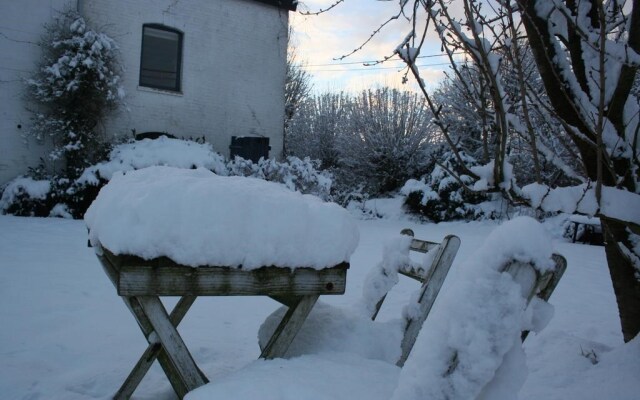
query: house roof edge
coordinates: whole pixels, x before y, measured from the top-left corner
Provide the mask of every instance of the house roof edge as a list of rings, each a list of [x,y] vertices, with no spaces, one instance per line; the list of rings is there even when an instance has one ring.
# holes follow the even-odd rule
[[[284,9],[291,11],[296,11],[297,6],[298,4],[298,0],[253,0],[258,2],[275,6],[279,8]]]

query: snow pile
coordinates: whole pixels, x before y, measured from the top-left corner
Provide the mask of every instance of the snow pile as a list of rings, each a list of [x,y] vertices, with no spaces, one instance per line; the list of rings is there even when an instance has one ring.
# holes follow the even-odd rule
[[[319,355],[309,355],[289,360],[278,359],[270,360],[259,360],[230,375],[214,381],[187,394],[184,400],[209,400],[214,399],[237,400],[386,400],[391,396],[400,369],[394,365],[380,361],[363,359],[348,353],[332,353]]]
[[[196,142],[165,137],[165,135],[155,139],[146,139],[118,145],[111,151],[108,161],[87,168],[76,183],[82,184],[87,183],[95,185],[99,184],[99,178],[110,180],[114,173],[121,171],[128,171],[140,169],[152,166],[168,166],[182,168],[205,168],[226,176],[226,169],[224,158],[213,150],[212,144],[207,143],[201,144]]]
[[[282,185],[251,178],[219,176],[205,169],[190,170],[167,167],[152,167],[113,176],[110,183],[104,187],[85,215],[91,242],[98,249],[103,246],[116,254],[132,254],[148,259],[166,256],[178,263],[191,266],[209,265],[239,267],[250,269],[266,266],[326,268],[348,260],[358,244],[359,234],[357,226],[347,211],[332,203],[324,203],[316,197],[292,192]]]
[[[526,300],[522,295],[520,286],[512,278],[510,274],[501,271],[510,260],[533,264],[536,269],[543,271],[553,267],[551,244],[543,227],[532,218],[520,217],[506,223],[492,232],[484,244],[467,261],[458,275],[458,279],[442,295],[422,329],[415,346],[401,373],[398,387],[392,399],[413,400],[470,399],[513,400],[526,378],[526,366],[520,340],[521,330],[531,328],[535,319],[544,324],[551,312],[543,307],[533,307],[525,313]],[[534,316],[536,309],[541,309],[543,315]]]
[[[597,400],[603,399],[636,400],[640,391],[640,335],[626,344],[617,343],[615,348],[574,335],[559,331],[553,331],[533,338],[532,343],[538,345],[535,350],[527,346],[527,360],[530,365],[531,373],[523,391],[527,390],[528,399],[574,399]]]
[[[320,354],[330,352],[338,352],[344,354],[353,354],[364,358],[385,361],[394,365],[401,355],[401,343],[404,325],[402,320],[398,318],[384,323],[370,320],[369,315],[363,315],[354,309],[334,306],[319,301],[312,310],[301,329],[294,339],[285,356],[289,358],[297,357],[308,354]],[[258,336],[260,345],[264,348],[286,312],[288,307],[281,307],[269,316],[260,327]]]

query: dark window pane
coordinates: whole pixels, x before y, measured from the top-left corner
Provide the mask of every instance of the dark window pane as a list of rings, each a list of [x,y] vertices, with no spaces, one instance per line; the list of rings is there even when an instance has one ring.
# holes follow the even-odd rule
[[[178,32],[146,26],[143,29],[143,39],[141,63],[140,84],[142,86],[173,90],[180,90],[180,54],[181,38]]]

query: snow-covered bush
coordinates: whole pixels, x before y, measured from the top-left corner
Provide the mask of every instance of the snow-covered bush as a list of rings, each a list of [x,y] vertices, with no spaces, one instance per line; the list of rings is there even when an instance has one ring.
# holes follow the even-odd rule
[[[325,200],[329,200],[331,196],[331,189],[333,177],[330,172],[319,170],[319,161],[313,161],[308,158],[300,159],[296,157],[287,157],[287,161],[281,162],[271,159],[260,159],[257,163],[237,157],[227,164],[228,170],[227,175],[261,178],[269,181],[281,183],[291,190],[307,194],[312,194]]]
[[[124,143],[114,147],[107,160],[85,168],[77,179],[48,175],[43,168],[31,170],[31,177],[20,177],[8,183],[1,191],[0,213],[28,216],[52,216],[82,218],[102,187],[109,182],[115,173],[137,170],[153,166],[168,166],[186,169],[205,168],[219,175],[254,177],[283,184],[288,189],[306,194],[312,194],[328,201],[331,197],[332,175],[327,171],[319,171],[317,162],[290,156],[284,163],[269,159],[262,159],[257,163],[239,158],[226,162],[224,157],[214,151],[211,144],[164,137],[156,139],[146,139]]]
[[[100,162],[85,169],[76,181],[81,184],[90,183],[99,184],[101,179],[110,180],[114,173],[120,171],[127,171],[162,165],[183,168],[206,168],[220,175],[227,175],[227,167],[223,156],[215,152],[212,145],[208,143],[199,143],[194,141],[170,138],[162,136],[155,139],[145,139],[138,141],[131,141],[115,146],[109,154],[107,161]]]
[[[9,182],[2,190],[2,196],[0,202],[0,214],[9,214],[18,216],[57,217],[81,219],[85,212],[100,190],[108,181],[104,179],[94,182],[77,182],[55,175],[37,179],[21,176]]]
[[[91,29],[80,15],[75,10],[62,13],[52,24],[46,26],[46,34],[40,44],[43,51],[42,64],[38,71],[27,83],[34,99],[40,107],[34,113],[31,134],[41,141],[50,136],[54,146],[50,156],[53,161],[60,160],[66,164],[66,176],[71,179],[76,178],[84,168],[103,158],[108,146],[104,140],[100,131],[101,122],[106,115],[117,107],[124,93],[120,85],[119,66],[117,58],[117,46],[113,39],[103,33]]]
[[[341,187],[340,193],[350,193],[352,189],[360,187],[360,191],[373,196],[397,190],[409,178],[416,177],[423,173],[428,162],[433,139],[429,113],[422,99],[415,94],[388,88],[366,90],[356,96],[340,93],[326,93],[307,100],[301,106],[287,128],[287,148],[291,155],[319,160],[321,169],[330,169],[335,177],[336,185]]]
[[[9,182],[4,188],[0,200],[0,212],[20,216],[48,216],[51,204],[50,195],[52,186],[50,180],[36,180],[30,177],[21,176]]]
[[[474,183],[472,178],[462,173],[460,166],[451,152],[446,152],[441,163],[435,165],[430,173],[424,176],[420,180],[410,179],[400,190],[402,194],[406,196],[405,205],[410,212],[421,215],[434,222],[438,222],[459,219],[474,219],[482,215],[482,211],[473,206],[488,199],[485,193],[472,191],[467,185]],[[467,165],[477,165],[476,160],[460,151],[460,156]],[[449,171],[456,173],[460,180],[452,176]]]
[[[333,168],[338,165],[339,155],[336,141],[344,132],[347,126],[348,111],[352,99],[344,93],[333,93],[327,92],[307,99],[299,106],[296,113],[287,126],[285,138],[288,155],[304,158],[308,157],[315,160],[319,160],[323,169]]]
[[[420,175],[428,162],[431,137],[430,115],[423,99],[416,94],[387,88],[364,91],[352,99],[348,121],[348,127],[338,139],[339,159],[339,172],[337,176],[352,187],[365,182],[365,188],[371,195],[384,194],[396,190],[408,179]]]

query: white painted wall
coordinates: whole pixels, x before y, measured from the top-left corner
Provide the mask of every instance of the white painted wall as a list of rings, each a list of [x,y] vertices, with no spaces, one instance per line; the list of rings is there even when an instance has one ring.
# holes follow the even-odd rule
[[[204,137],[221,153],[228,156],[231,136],[269,136],[272,157],[280,157],[282,147],[288,16],[288,11],[251,0],[79,0],[79,9],[91,25],[107,33],[119,43],[124,68],[123,83],[126,94],[125,105],[108,119],[104,131],[109,135],[131,137],[133,128],[138,133],[149,131],[164,131],[179,137]],[[182,92],[178,94],[138,86],[142,33],[144,23],[162,24],[183,31]],[[0,185],[26,170],[27,166],[34,165],[45,152],[43,146],[23,145],[20,132],[28,129],[29,115],[21,98],[25,85],[14,82],[3,83],[0,89]],[[15,39],[36,42],[43,25],[65,3],[76,3],[69,0],[0,0],[0,33],[4,35],[15,32]],[[0,58],[0,81],[13,81],[29,74],[39,57],[38,47],[28,43],[10,42],[0,35],[0,48],[16,60]]]
[[[40,157],[44,157],[50,148],[31,139],[27,139],[24,135],[30,128],[31,113],[26,109],[30,106],[26,96],[26,86],[24,82],[37,68],[41,53],[38,43],[44,31],[43,25],[52,21],[56,14],[68,7],[76,7],[76,0],[0,0],[0,186],[20,174],[27,172],[27,167],[37,165]]]
[[[288,11],[250,0],[80,0],[81,11],[94,26],[99,26],[119,43],[123,62],[127,70],[123,77],[127,106],[108,121],[107,132],[129,136],[133,128],[139,133],[147,131],[164,131],[180,137],[206,137],[216,150],[228,156],[231,136],[257,135],[270,137],[271,156],[279,156],[282,146],[288,17]],[[142,26],[146,23],[160,24],[183,31],[182,94],[166,92],[138,86],[142,36]]]

